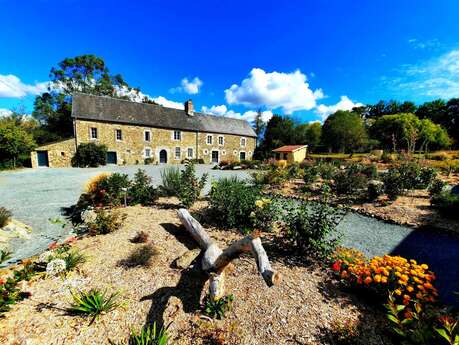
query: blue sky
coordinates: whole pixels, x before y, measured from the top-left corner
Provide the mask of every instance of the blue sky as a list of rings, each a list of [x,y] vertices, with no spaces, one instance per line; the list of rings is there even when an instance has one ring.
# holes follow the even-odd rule
[[[266,119],[273,113],[287,114],[301,121],[322,120],[335,109],[345,109],[359,103],[374,103],[381,99],[411,100],[418,102],[439,98],[459,97],[459,1],[337,1],[198,1],[106,1],[62,0],[8,1],[0,0],[0,108],[0,112],[23,105],[30,113],[34,97],[46,86],[50,68],[66,57],[90,53],[104,58],[112,73],[121,73],[130,85],[140,87],[143,93],[166,105],[177,106],[191,97],[197,109],[217,114],[252,119],[254,110],[263,105]]]

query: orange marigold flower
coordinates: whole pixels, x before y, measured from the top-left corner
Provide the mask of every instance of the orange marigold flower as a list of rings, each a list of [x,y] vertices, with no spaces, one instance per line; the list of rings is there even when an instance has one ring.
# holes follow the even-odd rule
[[[387,281],[388,281],[386,276],[384,276],[381,278],[381,282],[383,283],[387,283]]]
[[[424,270],[428,270],[429,268],[430,267],[426,264],[422,264],[421,266]]]
[[[415,289],[411,286],[407,286],[407,288],[406,288],[408,292],[413,292],[414,290]]]
[[[342,271],[340,276],[342,277],[340,278],[347,278],[348,276],[348,272],[345,270]]]
[[[394,291],[396,295],[400,296],[402,293],[400,289],[397,289]]]
[[[367,285],[370,284],[372,282],[372,278],[369,276],[367,276],[364,281],[366,285],[367,283]]]
[[[428,283],[424,283],[423,286],[428,289],[432,289],[433,287],[431,283],[427,282]]]
[[[376,283],[380,283],[381,281],[381,275],[378,274],[374,276],[374,280]]]

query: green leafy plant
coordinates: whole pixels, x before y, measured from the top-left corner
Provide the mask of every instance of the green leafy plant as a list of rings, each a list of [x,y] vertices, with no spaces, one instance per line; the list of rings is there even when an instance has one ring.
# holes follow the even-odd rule
[[[317,180],[318,176],[318,170],[316,166],[305,166],[303,169],[303,179],[306,185],[309,185],[313,183]]]
[[[87,260],[86,256],[82,253],[81,253],[76,249],[71,249],[64,254],[63,253],[62,258],[65,262],[66,266],[66,271],[70,271],[72,270],[79,265],[83,263]]]
[[[181,171],[180,180],[180,186],[178,192],[178,197],[182,204],[187,208],[191,207],[194,203],[199,197],[208,177],[208,174],[203,174],[199,180],[196,175],[194,163],[190,162],[186,164],[185,169]]]
[[[224,319],[226,312],[230,311],[232,307],[232,304],[234,300],[234,295],[228,295],[215,300],[208,295],[205,296],[203,308],[203,313],[208,316],[215,319]]]
[[[431,204],[435,207],[446,216],[452,218],[459,218],[459,195],[452,194],[448,191],[444,191],[432,196],[431,200]]]
[[[159,195],[157,189],[153,187],[152,183],[152,179],[146,174],[145,170],[139,169],[135,174],[128,191],[129,201],[128,201],[130,205],[134,205],[139,204],[146,206],[153,205],[157,199]]]
[[[8,260],[12,257],[12,252],[8,250],[2,250],[4,249],[0,250],[0,264]]]
[[[381,195],[384,193],[384,183],[380,182],[382,181],[372,180],[373,181],[369,181],[367,189],[368,200],[375,200]]]
[[[105,145],[98,145],[94,143],[83,143],[78,145],[76,152],[72,160],[72,166],[77,167],[96,167],[106,164],[107,148]]]
[[[3,207],[0,207],[0,228],[1,228],[7,225],[7,224],[10,220],[12,215],[11,211],[10,211]]]
[[[325,162],[327,163],[321,163],[317,165],[318,174],[319,174],[321,178],[325,180],[329,180],[333,179],[334,176],[337,169],[336,166],[331,163]]]
[[[442,180],[438,178],[435,178],[430,184],[428,188],[429,193],[431,197],[435,195],[437,195],[441,193],[447,184],[447,183]]]
[[[156,321],[153,324],[143,328],[142,329],[139,334],[133,331],[131,333],[129,341],[129,345],[167,345],[169,341],[168,328],[169,326],[165,328],[158,329]]]
[[[359,165],[355,164],[349,166],[344,170],[337,171],[334,175],[334,188],[337,194],[355,195],[356,194],[363,189],[367,187],[368,181],[367,176],[363,172],[363,168]]]
[[[341,218],[341,214],[332,207],[326,204],[328,189],[326,186],[322,191],[323,199],[319,202],[302,203],[299,207],[288,212],[285,220],[287,227],[287,234],[290,240],[294,242],[298,250],[314,258],[325,260],[329,258],[339,244],[339,235],[336,228]]]
[[[96,215],[95,220],[87,224],[89,234],[92,235],[108,234],[117,230],[121,227],[126,216],[117,211],[110,212],[103,209],[95,209]]]
[[[161,177],[162,183],[160,187],[159,187],[162,194],[166,196],[178,196],[180,188],[181,180],[181,175],[179,167],[169,167],[161,171]]]
[[[95,193],[95,197],[96,203],[94,203],[94,206],[118,206],[123,204],[124,200],[127,195],[127,191],[130,186],[130,181],[127,174],[113,173],[100,180],[97,185]],[[97,201],[100,201],[100,205],[98,205]]]
[[[255,207],[255,203],[261,196],[259,188],[248,184],[248,183],[235,177],[231,177],[229,178],[222,178],[213,183],[209,196],[210,208],[211,213],[214,219],[223,225],[230,228],[235,227],[250,227],[252,223],[250,216]]]
[[[88,291],[77,291],[71,290],[71,293],[73,301],[68,309],[68,313],[93,317],[90,324],[100,315],[108,312],[121,306],[121,304],[118,300],[120,295],[120,292],[108,293],[107,290],[102,291],[98,289],[92,289]]]

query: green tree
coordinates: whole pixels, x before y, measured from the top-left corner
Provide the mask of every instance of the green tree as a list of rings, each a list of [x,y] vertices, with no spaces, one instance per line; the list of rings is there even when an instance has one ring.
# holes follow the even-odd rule
[[[447,102],[446,107],[446,117],[444,121],[438,123],[441,125],[448,131],[448,133],[453,140],[456,147],[459,147],[459,98],[452,98]]]
[[[427,119],[423,119],[420,121],[419,132],[419,144],[420,142],[419,150],[424,151],[429,151],[429,146],[432,148],[439,149],[447,147],[451,144],[451,141],[446,130],[439,125],[435,124],[431,120]]]
[[[11,161],[13,167],[16,167],[17,162],[20,157],[28,154],[37,146],[33,139],[32,135],[27,132],[19,123],[19,125],[12,119],[3,119],[0,123],[0,153],[1,161],[4,163]]]
[[[294,144],[295,138],[295,125],[293,121],[289,118],[278,115],[274,115],[268,122],[264,133],[264,137],[256,153],[256,157],[259,159],[264,159],[272,155],[272,150],[283,145]]]
[[[129,99],[130,95],[139,94],[139,89],[130,87],[124,80],[121,74],[111,75],[103,59],[93,55],[82,55],[72,58],[66,58],[50,70],[50,78],[51,80],[48,92],[36,97],[32,114],[46,131],[54,134],[53,140],[60,138],[65,138],[73,136],[73,125],[71,116],[72,104],[72,95],[76,92],[81,92],[94,95],[115,97],[125,99]],[[40,141],[47,141],[51,136],[44,136],[40,131]],[[145,96],[141,101],[151,103]]]
[[[345,152],[351,152],[363,149],[367,142],[367,133],[362,119],[359,114],[348,111],[339,110],[327,118],[322,128],[322,140],[325,146],[334,151]]]
[[[257,114],[254,121],[254,129],[257,136],[257,140],[259,141],[266,127],[266,123],[263,120],[262,115],[262,111],[263,110],[259,109],[257,110]]]
[[[321,141],[322,131],[322,125],[318,122],[313,122],[311,123],[307,123],[296,126],[295,131],[295,144],[304,144],[308,145],[308,151],[312,151],[316,150],[319,146]]]

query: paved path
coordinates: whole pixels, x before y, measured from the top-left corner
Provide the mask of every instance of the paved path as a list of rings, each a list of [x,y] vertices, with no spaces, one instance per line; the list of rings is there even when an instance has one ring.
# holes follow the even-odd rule
[[[24,258],[44,250],[49,242],[67,236],[72,228],[68,226],[63,228],[58,224],[53,224],[47,219],[61,217],[60,208],[75,204],[86,181],[91,177],[103,171],[127,173],[132,176],[139,167],[146,170],[156,184],[160,183],[160,172],[165,166],[132,166],[126,167],[110,166],[86,169],[71,168],[53,169],[26,169],[18,171],[0,173],[0,206],[5,206],[13,211],[14,217],[33,227],[32,239],[26,242],[22,240],[12,240],[11,245],[16,258]],[[378,220],[353,213],[348,213],[338,226],[344,232],[344,245],[360,249],[368,256],[383,255],[387,253],[402,255],[429,264],[439,278],[437,283],[445,300],[451,303],[456,301],[452,293],[459,290],[459,237],[427,231],[415,231],[409,228],[385,223]],[[205,188],[206,194],[210,188],[210,181],[226,176],[235,175],[244,178],[250,177],[247,171],[226,171],[212,170],[210,165],[196,165],[197,174],[209,173],[210,178]]]

